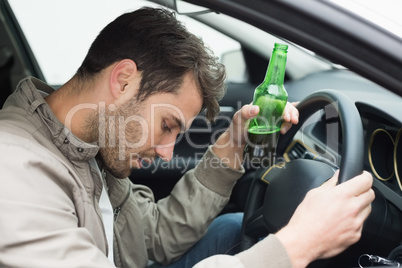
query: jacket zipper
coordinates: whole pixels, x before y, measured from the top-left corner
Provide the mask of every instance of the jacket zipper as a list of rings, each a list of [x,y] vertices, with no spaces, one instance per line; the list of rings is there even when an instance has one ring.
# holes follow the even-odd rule
[[[124,200],[123,201],[119,206],[114,209],[114,221],[116,222],[121,210],[123,205],[125,204],[128,199],[130,195],[131,189],[131,184],[129,184],[129,188]]]

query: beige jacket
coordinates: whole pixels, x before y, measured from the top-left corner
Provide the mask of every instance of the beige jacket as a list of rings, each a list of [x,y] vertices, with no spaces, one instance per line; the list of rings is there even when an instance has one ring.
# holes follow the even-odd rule
[[[91,168],[89,161],[95,157],[99,149],[97,145],[85,143],[78,139],[62,124],[56,118],[43,98],[42,94],[49,94],[54,90],[35,78],[27,78],[20,83],[16,91],[7,101],[0,113],[0,267],[113,267],[106,257],[107,246],[100,209],[98,203],[102,188],[101,179],[96,171]],[[207,227],[226,204],[236,180],[242,175],[242,171],[238,171],[227,168],[208,168],[210,162],[217,158],[209,149],[195,169],[186,173],[173,190],[170,196],[155,203],[153,195],[149,188],[131,183],[129,179],[117,179],[100,167],[107,182],[109,198],[116,213],[114,225],[114,255],[115,265],[119,267],[145,267],[149,258],[164,263],[168,263],[178,258],[204,235]],[[274,256],[285,255],[284,250],[274,236],[270,236],[268,246],[272,246]],[[247,262],[254,251],[245,254],[229,258],[241,265]],[[209,259],[205,265],[201,263],[199,267],[213,267]],[[222,260],[223,256],[212,257],[212,262]],[[280,258],[288,262],[287,258]]]

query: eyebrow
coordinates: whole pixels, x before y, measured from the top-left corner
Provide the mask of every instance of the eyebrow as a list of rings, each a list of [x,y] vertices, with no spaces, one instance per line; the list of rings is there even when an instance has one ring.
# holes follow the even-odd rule
[[[177,117],[171,114],[170,116],[172,120],[176,122],[176,123],[179,127],[181,131],[181,132],[185,132],[186,130],[186,129],[183,122]]]

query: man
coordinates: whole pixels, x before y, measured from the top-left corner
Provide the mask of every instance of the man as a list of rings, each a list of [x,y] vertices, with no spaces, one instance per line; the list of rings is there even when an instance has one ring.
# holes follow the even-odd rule
[[[0,265],[8,267],[145,267],[149,259],[162,264],[172,263],[179,268],[181,259],[192,259],[199,249],[197,241],[205,241],[204,235],[213,220],[227,203],[233,186],[244,172],[240,161],[245,141],[243,133],[245,122],[258,114],[258,107],[247,105],[237,112],[230,126],[208,150],[197,167],[184,175],[167,198],[155,203],[151,191],[147,187],[132,184],[127,177],[132,168],[141,168],[143,161],[150,162],[159,156],[167,161],[171,159],[176,136],[188,129],[195,116],[204,108],[209,119],[217,115],[218,101],[224,94],[224,69],[209,52],[198,38],[187,32],[171,13],[164,10],[145,8],[121,16],[104,28],[92,45],[83,63],[73,78],[56,91],[34,78],[27,78],[19,84],[16,91],[7,101],[0,113],[0,155],[1,159],[0,216]],[[196,267],[266,267],[304,267],[314,259],[331,257],[359,239],[362,224],[370,211],[370,202],[375,198],[371,188],[372,178],[367,172],[337,187],[337,175],[321,187],[310,192],[295,213],[288,225],[274,235],[269,236],[250,249],[234,256],[216,255],[198,263]],[[285,109],[283,133],[298,120],[298,112],[291,104]]]

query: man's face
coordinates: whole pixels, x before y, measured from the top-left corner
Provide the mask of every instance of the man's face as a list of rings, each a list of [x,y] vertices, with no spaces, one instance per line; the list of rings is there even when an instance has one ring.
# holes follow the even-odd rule
[[[105,118],[105,134],[106,146],[100,146],[100,154],[106,167],[115,177],[122,178],[129,176],[132,168],[142,168],[142,161],[149,163],[159,156],[166,161],[171,160],[177,135],[187,130],[195,117],[200,112],[202,105],[202,99],[191,76],[186,74],[182,85],[176,93],[163,93],[151,95],[145,100],[139,103],[126,103],[116,108],[116,111],[107,111]]]

